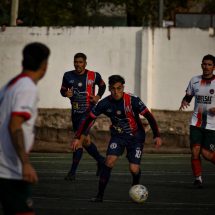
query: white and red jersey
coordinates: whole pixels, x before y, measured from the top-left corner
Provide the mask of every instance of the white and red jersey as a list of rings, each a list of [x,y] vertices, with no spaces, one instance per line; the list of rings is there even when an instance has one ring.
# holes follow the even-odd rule
[[[16,77],[0,90],[0,178],[15,179],[22,179],[22,167],[21,162],[17,154],[11,141],[11,137],[9,133],[8,127],[10,119],[12,115],[19,115],[25,118],[26,120],[22,125],[24,136],[24,140],[25,148],[26,152],[29,152],[33,145],[34,141],[34,124],[36,119],[37,113],[37,108],[38,96],[37,87],[31,78],[22,73]]]
[[[187,94],[195,97],[194,110],[193,114],[192,115],[191,122],[190,124],[194,126],[212,130],[215,130],[215,115],[210,113],[208,110],[215,107],[215,76],[214,76],[210,79],[205,79],[200,75],[192,78],[190,81],[186,91]]]

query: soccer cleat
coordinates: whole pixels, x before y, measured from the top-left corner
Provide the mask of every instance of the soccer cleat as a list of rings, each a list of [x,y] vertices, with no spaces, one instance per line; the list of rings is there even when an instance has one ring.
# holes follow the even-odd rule
[[[99,195],[95,196],[97,197],[93,197],[90,201],[91,202],[103,202],[103,197]]]
[[[70,172],[69,171],[67,175],[66,175],[64,179],[70,181],[75,181],[75,174],[73,174]]]
[[[203,188],[202,181],[197,179],[193,182],[193,185],[197,188]]]

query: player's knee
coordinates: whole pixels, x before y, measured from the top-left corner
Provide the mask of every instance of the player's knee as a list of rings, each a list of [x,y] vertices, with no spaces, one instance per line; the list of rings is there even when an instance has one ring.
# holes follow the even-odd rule
[[[201,149],[200,145],[193,145],[191,149],[192,154],[192,158],[194,159],[198,159],[200,155]]]
[[[130,172],[133,174],[138,174],[140,172],[140,168],[139,165],[130,165]]]

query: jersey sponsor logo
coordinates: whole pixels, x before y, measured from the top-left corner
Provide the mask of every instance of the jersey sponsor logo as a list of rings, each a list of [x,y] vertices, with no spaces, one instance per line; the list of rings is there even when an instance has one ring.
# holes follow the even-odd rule
[[[210,94],[214,94],[214,89],[210,89],[209,93],[210,91]]]
[[[117,147],[117,143],[111,143],[110,146],[111,149],[116,149]]]
[[[212,96],[203,96],[199,95],[195,98],[197,99],[197,103],[206,104],[211,104],[212,98]]]
[[[74,80],[70,80],[69,83],[73,84],[74,82]]]

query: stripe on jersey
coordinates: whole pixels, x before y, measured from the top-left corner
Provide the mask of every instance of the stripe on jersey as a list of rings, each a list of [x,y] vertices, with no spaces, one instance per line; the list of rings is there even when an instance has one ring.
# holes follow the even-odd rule
[[[137,124],[135,120],[134,115],[132,109],[131,100],[131,96],[128,94],[124,93],[124,108],[127,119],[128,117],[128,121],[129,127],[130,127],[132,132],[137,130],[138,129]]]
[[[205,111],[201,108],[199,108],[198,111],[197,115],[197,119],[196,126],[198,127],[205,128],[207,124],[207,112]]]
[[[27,112],[13,112],[12,111],[11,116],[20,116],[24,118],[26,120],[30,119],[31,118],[31,114]]]
[[[94,96],[93,84],[95,80],[95,73],[92,71],[88,71],[87,76],[86,82],[87,82],[86,84],[87,98],[86,97],[87,101],[87,109],[89,109],[90,105],[90,97],[93,93]]]

